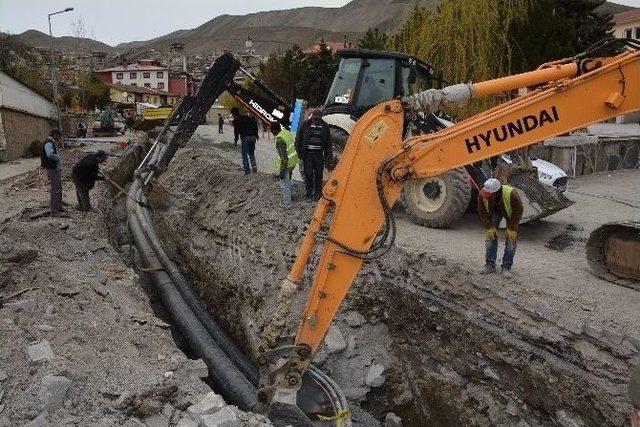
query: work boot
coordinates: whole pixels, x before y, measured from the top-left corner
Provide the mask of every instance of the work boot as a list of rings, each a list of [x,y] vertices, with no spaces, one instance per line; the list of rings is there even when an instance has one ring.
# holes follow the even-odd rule
[[[257,167],[255,167],[252,169],[252,173],[257,173],[258,172]]]
[[[496,273],[496,267],[493,265],[487,264],[480,272],[480,274],[487,275]]]
[[[507,279],[509,279],[513,277],[513,275],[511,272],[510,268],[502,268],[501,271],[502,276]]]

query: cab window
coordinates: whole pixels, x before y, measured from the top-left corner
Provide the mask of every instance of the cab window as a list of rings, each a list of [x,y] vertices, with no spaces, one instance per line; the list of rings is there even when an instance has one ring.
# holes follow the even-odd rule
[[[433,88],[433,79],[425,70],[421,69],[417,69],[415,74],[416,78],[414,83],[410,83],[409,80],[410,69],[409,66],[402,66],[402,79],[403,95],[406,96],[429,89]]]
[[[325,105],[335,104],[350,104],[354,93],[357,82],[362,60],[359,58],[344,58],[341,61],[330,90]]]
[[[374,106],[384,101],[389,100],[394,98],[395,73],[395,59],[368,59],[363,71],[363,75],[358,96],[357,105],[358,108],[366,108]]]

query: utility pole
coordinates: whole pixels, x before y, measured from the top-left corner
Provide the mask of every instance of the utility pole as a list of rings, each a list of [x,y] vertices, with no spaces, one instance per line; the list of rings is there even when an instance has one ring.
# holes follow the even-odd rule
[[[53,50],[54,47],[52,31],[51,17],[58,14],[69,12],[75,10],[71,6],[62,10],[48,14],[48,20],[50,40],[50,53],[51,73],[51,77],[54,100],[54,104],[56,108],[56,112],[58,121],[58,127],[61,133],[61,140],[64,140],[64,136],[62,127],[61,116],[61,111],[58,100],[58,86],[56,68],[54,51]]]

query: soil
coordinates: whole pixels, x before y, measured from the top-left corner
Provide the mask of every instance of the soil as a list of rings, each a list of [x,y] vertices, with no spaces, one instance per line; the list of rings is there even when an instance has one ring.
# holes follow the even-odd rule
[[[331,354],[323,347],[314,358],[342,387],[353,406],[358,425],[377,425],[389,411],[401,416],[406,426],[432,425],[625,425],[631,407],[625,395],[630,369],[640,363],[637,325],[620,330],[574,321],[574,317],[562,318],[550,310],[525,304],[509,290],[525,286],[518,277],[510,281],[500,277],[484,278],[460,260],[418,249],[400,234],[398,246],[382,259],[365,264],[334,323],[347,346]],[[211,144],[206,148],[184,148],[161,177],[152,194],[155,221],[166,246],[188,275],[218,321],[252,355],[272,313],[280,283],[293,262],[313,206],[302,201],[302,183],[294,183],[295,209],[284,211],[281,207],[279,184],[269,175],[260,173],[246,176],[229,156],[230,150],[213,150]],[[284,334],[294,333],[307,295],[304,291],[294,297],[292,314]],[[365,385],[365,379],[372,365],[383,364],[385,380],[381,386]],[[367,320],[359,326],[348,320],[356,311]],[[309,267],[303,288],[308,291],[312,271]],[[196,138],[194,146],[207,146],[207,142]],[[589,305],[577,311],[594,309]]]

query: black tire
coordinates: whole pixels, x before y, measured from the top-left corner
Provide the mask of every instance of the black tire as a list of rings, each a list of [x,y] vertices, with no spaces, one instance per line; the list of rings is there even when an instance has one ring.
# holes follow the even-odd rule
[[[464,168],[457,168],[435,178],[411,180],[405,184],[401,197],[401,203],[405,210],[412,218],[418,224],[432,228],[451,228],[466,212],[470,202],[472,191],[468,176]]]

